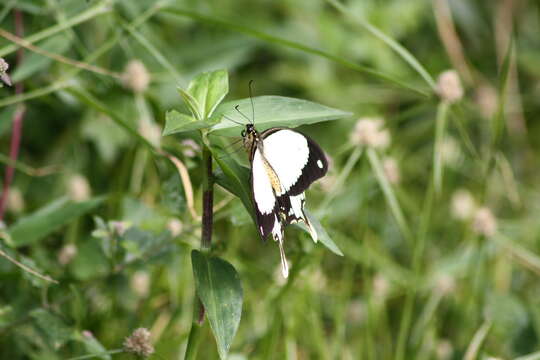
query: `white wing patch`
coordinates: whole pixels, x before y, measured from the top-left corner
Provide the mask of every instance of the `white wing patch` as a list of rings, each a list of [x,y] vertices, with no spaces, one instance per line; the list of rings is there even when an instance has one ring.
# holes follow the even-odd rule
[[[276,200],[269,177],[266,171],[262,157],[259,149],[256,149],[254,155],[252,163],[253,189],[255,203],[261,214],[269,214],[273,212]]]
[[[307,139],[302,134],[289,130],[279,130],[264,138],[263,142],[264,156],[275,172],[279,179],[282,187],[282,191],[276,195],[281,195],[287,191],[296,183],[309,159],[309,148]]]

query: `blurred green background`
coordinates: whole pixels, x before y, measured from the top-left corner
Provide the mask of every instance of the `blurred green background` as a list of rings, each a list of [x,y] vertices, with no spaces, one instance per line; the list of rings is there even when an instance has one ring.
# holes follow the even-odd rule
[[[5,204],[0,246],[0,359],[64,359],[121,348],[124,340],[137,327],[148,327],[157,355],[153,358],[182,359],[191,325],[195,292],[189,251],[200,247],[201,167],[200,138],[197,134],[161,137],[166,110],[188,111],[176,91],[201,71],[228,69],[230,90],[226,101],[248,97],[248,81],[254,79],[254,95],[278,95],[302,98],[354,113],[351,117],[301,128],[325,149],[332,164],[328,175],[308,190],[308,208],[317,216],[345,256],[338,257],[294,227],[287,228],[286,247],[295,273],[287,281],[280,276],[278,247],[271,241],[262,244],[241,201],[216,185],[213,253],[235,265],[245,290],[242,319],[230,352],[229,359],[540,359],[540,217],[539,126],[536,120],[540,107],[540,3],[526,0],[361,0],[338,3],[333,0],[230,1],[69,0],[4,0],[0,6],[0,54],[10,66],[7,72],[19,89],[5,86],[0,89],[0,165],[3,184],[9,164],[16,168]],[[193,189],[193,205],[186,196],[185,183],[172,163],[141,145],[135,133],[175,155],[186,166]],[[208,324],[203,329],[198,359],[219,358]],[[24,113],[18,162],[9,161],[13,122]],[[7,257],[58,281],[56,285],[14,265]],[[384,140],[367,151],[365,133],[371,129]],[[25,47],[19,60],[14,42]],[[131,358],[123,353],[99,358]],[[118,125],[122,120],[132,132]]]

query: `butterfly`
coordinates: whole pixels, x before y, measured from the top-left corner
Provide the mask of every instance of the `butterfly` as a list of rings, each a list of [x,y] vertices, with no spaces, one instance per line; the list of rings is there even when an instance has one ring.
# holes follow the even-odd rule
[[[298,131],[284,127],[273,127],[259,133],[252,122],[245,125],[245,129],[241,133],[243,144],[248,153],[251,166],[250,176],[252,199],[258,231],[262,239],[266,240],[269,235],[278,243],[283,277],[288,277],[289,270],[284,248],[284,226],[301,221],[305,223],[313,240],[317,242],[317,234],[305,213],[305,192],[314,181],[324,176],[328,170],[328,161],[323,151],[315,141]]]

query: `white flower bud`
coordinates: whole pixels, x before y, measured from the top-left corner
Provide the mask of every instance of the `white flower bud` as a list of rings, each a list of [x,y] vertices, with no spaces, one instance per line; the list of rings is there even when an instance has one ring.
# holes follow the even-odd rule
[[[451,209],[452,215],[456,218],[460,220],[466,220],[470,219],[475,211],[476,207],[475,201],[469,191],[463,189],[459,189],[452,195],[451,204]]]
[[[391,139],[389,131],[385,129],[383,120],[378,118],[360,118],[357,122],[351,136],[351,141],[354,145],[363,146],[370,146],[370,147],[383,149],[389,146]]]
[[[155,350],[150,341],[150,337],[151,335],[148,329],[144,328],[137,328],[130,336],[126,338],[123,344],[124,351],[127,352],[132,353],[143,358],[147,358],[154,353]]]
[[[68,196],[74,201],[81,202],[89,199],[91,195],[91,191],[90,186],[86,178],[79,174],[75,174],[68,179]]]
[[[25,202],[22,193],[19,189],[15,187],[11,187],[8,194],[7,203],[7,210],[15,214],[18,214],[24,211],[25,207]]]
[[[172,218],[168,221],[167,225],[167,229],[169,230],[173,237],[177,237],[182,231],[183,227],[183,223],[178,219],[174,218]]]
[[[437,92],[443,101],[450,103],[454,103],[458,101],[462,98],[464,93],[459,77],[458,73],[454,70],[448,70],[441,73],[438,78],[437,85]]]
[[[142,62],[138,60],[131,60],[127,65],[122,75],[122,81],[126,87],[137,93],[141,93],[146,90],[150,82],[150,75]]]
[[[145,297],[149,294],[150,286],[150,278],[149,274],[145,271],[136,271],[132,276],[130,280],[130,286],[133,291],[140,297]]]
[[[69,264],[77,254],[77,248],[75,244],[70,243],[65,245],[60,249],[60,250],[57,258],[59,263],[64,266]]]
[[[441,155],[442,161],[446,164],[450,166],[455,166],[459,164],[462,159],[462,153],[460,147],[458,143],[454,138],[450,136],[446,136],[442,141],[440,150],[442,154]]]
[[[386,298],[389,292],[390,288],[390,284],[384,275],[383,275],[379,273],[377,274],[376,274],[373,280],[373,290],[376,301],[383,303]]]
[[[480,235],[488,237],[495,235],[497,228],[497,223],[496,219],[490,209],[486,207],[481,207],[475,212],[473,226],[474,231]]]
[[[399,183],[401,179],[400,170],[397,162],[394,158],[390,157],[386,157],[383,161],[382,165],[383,167],[384,172],[388,180],[391,184],[397,184]]]
[[[438,276],[436,280],[436,289],[440,294],[445,295],[452,293],[455,289],[456,288],[456,284],[454,279],[452,276],[445,274],[441,274],[443,275]]]

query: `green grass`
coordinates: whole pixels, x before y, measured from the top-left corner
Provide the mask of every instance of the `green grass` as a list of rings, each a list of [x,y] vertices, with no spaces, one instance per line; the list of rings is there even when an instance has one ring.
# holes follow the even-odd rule
[[[120,350],[125,338],[140,326],[150,329],[156,359],[216,359],[219,355],[212,328],[221,336],[219,348],[223,356],[231,339],[220,293],[237,273],[243,294],[241,319],[229,349],[229,359],[507,359],[540,359],[540,243],[539,178],[538,115],[539,5],[533,1],[502,10],[503,2],[449,2],[458,47],[444,47],[452,28],[438,22],[441,7],[425,1],[222,1],[218,2],[98,0],[9,0],[0,6],[0,28],[16,35],[14,10],[21,10],[27,47],[21,64],[16,57],[17,45],[0,37],[0,54],[25,86],[21,94],[6,86],[0,88],[0,181],[5,182],[5,168],[13,165],[15,174],[0,236],[0,357],[12,359],[128,359],[134,356]],[[274,124],[297,126],[321,145],[332,161],[328,175],[309,189],[306,205],[328,235],[316,245],[298,225],[286,228],[286,251],[292,265],[288,280],[281,277],[278,248],[273,241],[261,242],[252,221],[246,175],[247,158],[243,151],[234,152],[231,124],[220,124],[224,129],[206,132],[222,112],[232,115],[235,101],[250,115],[248,82],[252,80],[260,128]],[[462,58],[468,71],[462,100],[451,103],[440,100],[437,76]],[[358,146],[352,140],[358,118],[381,118],[392,139],[387,147]],[[194,279],[190,253],[201,248],[203,225],[203,192],[214,187],[212,247],[197,260],[209,266]],[[215,92],[187,91],[188,83],[200,73],[224,68],[228,74],[228,94],[223,80]],[[9,158],[13,117],[23,103],[25,108],[20,150],[16,162]],[[195,288],[206,278],[213,283],[201,298],[213,307],[201,325]],[[307,120],[294,98],[308,100],[315,111],[346,112]],[[467,215],[466,199],[461,198],[461,220],[456,214],[456,191],[469,191],[475,208]],[[124,70],[131,60],[141,61],[148,72],[130,80]],[[125,84],[148,77],[149,84],[137,94]],[[389,157],[399,165],[399,180],[389,173]],[[184,90],[197,101],[187,106],[176,88]],[[167,136],[161,136],[167,120],[174,117],[178,123],[167,128]],[[214,177],[205,172],[212,156]],[[197,121],[189,115],[198,100]]]

